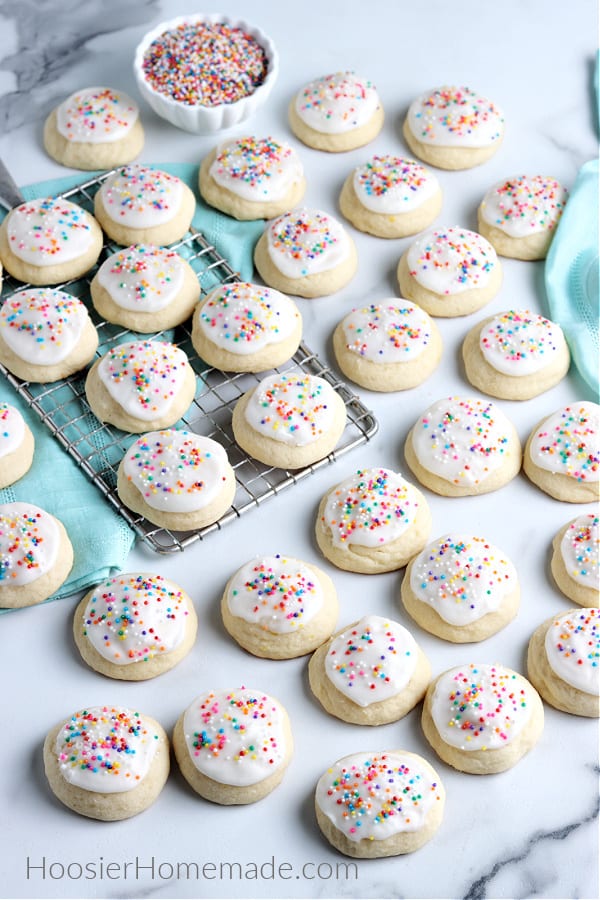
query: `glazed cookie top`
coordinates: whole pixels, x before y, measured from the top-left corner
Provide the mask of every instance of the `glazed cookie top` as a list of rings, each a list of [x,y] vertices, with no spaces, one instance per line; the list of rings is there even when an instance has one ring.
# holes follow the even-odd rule
[[[479,342],[481,353],[488,364],[501,373],[515,377],[532,375],[553,363],[559,353],[565,353],[565,340],[561,327],[542,316],[523,310],[509,310],[496,316],[482,327]]]
[[[380,106],[377,90],[372,82],[349,71],[327,75],[310,82],[297,93],[295,101],[295,111],[304,124],[316,131],[331,134],[341,134],[365,125],[373,116]]]
[[[454,295],[469,290],[485,287],[489,281],[493,272],[499,265],[496,252],[490,243],[478,233],[456,226],[446,228],[429,230],[416,239],[409,247],[406,258],[410,275],[426,289],[440,295]]]
[[[211,691],[197,698],[184,713],[183,727],[187,749],[196,768],[203,774],[220,783],[241,787],[257,784],[274,774],[284,763],[289,752],[285,732],[285,713],[277,701],[263,692],[242,688],[238,690]]]
[[[230,581],[227,592],[227,603],[230,613],[271,633],[286,634],[299,631],[316,616],[323,606],[323,589],[314,571],[298,559],[277,554],[253,560],[240,568]]]
[[[599,559],[600,553],[599,516],[592,514],[583,514],[570,522],[564,534],[560,544],[560,552],[568,575],[580,585],[593,589],[598,589],[600,573]]]
[[[109,662],[121,666],[147,661],[175,650],[184,639],[189,611],[186,595],[171,581],[159,575],[134,574],[117,575],[106,579],[94,589],[86,603],[81,623],[81,632],[100,655]]]
[[[310,444],[317,440],[330,429],[334,419],[336,394],[331,385],[321,377],[300,373],[274,374],[262,379],[250,396],[245,411],[246,422],[256,431],[264,436],[287,445],[296,447]]]
[[[590,402],[585,401],[561,408],[541,424],[532,436],[529,451],[532,462],[541,468],[551,472],[568,476],[579,482],[597,483],[600,478],[600,448],[598,438],[600,422],[600,405]]]
[[[546,632],[545,647],[547,658],[553,672],[570,685],[578,690],[595,696],[600,695],[600,608],[586,608],[581,610],[573,610],[556,618]]]
[[[246,200],[257,202],[264,202],[278,200],[286,196],[291,187],[303,177],[303,167],[296,151],[289,144],[277,141],[271,137],[262,138],[248,137],[233,138],[217,147],[216,157],[209,169],[210,176],[218,184]]]
[[[126,93],[103,87],[91,87],[74,93],[58,106],[56,112],[56,129],[69,141],[93,144],[112,142],[124,139],[138,119],[139,111],[137,104]]]
[[[25,422],[22,415],[15,407],[4,401],[0,401],[0,459],[17,450],[22,444],[25,434]]]
[[[335,688],[360,707],[387,700],[401,692],[408,684],[416,669],[418,658],[418,647],[410,632],[398,623],[380,616],[368,615],[333,638],[328,648],[324,663],[327,676]]]
[[[462,86],[442,86],[417,97],[409,107],[407,120],[412,133],[420,142],[433,145],[453,147],[468,147],[473,148],[489,146],[501,138],[504,128],[504,117],[499,108],[490,100],[468,87]]]
[[[438,401],[428,408],[418,420],[412,432],[413,448],[420,463],[431,472],[455,484],[477,485],[503,464],[509,449],[510,436],[513,431],[511,424],[499,407],[491,401],[474,398],[449,397]]]
[[[172,513],[193,512],[205,507],[218,496],[227,480],[229,467],[226,451],[220,444],[209,438],[183,430],[168,429],[161,431],[149,432],[137,439],[128,450],[123,460],[124,474],[142,495],[145,502],[152,508]]]
[[[159,735],[142,714],[121,707],[95,706],[75,712],[59,730],[54,749],[61,774],[66,781],[78,788],[99,793],[114,793],[134,790],[148,773],[159,745]]]
[[[56,520],[44,510],[30,503],[14,502],[0,505],[0,589],[4,586],[22,586],[30,584],[49,572],[57,561],[61,540],[61,535]]]
[[[418,599],[435,610],[442,619],[452,625],[465,626],[498,609],[506,595],[511,593],[517,588],[517,575],[513,565],[502,552],[481,537],[452,534],[448,534],[431,543],[414,559],[410,579],[410,587]]]
[[[357,167],[354,171],[352,184],[356,195],[362,205],[373,212],[384,215],[395,215],[413,211],[438,192],[440,187],[437,177],[423,166],[412,160],[389,155],[375,155],[365,164]]]
[[[407,300],[393,300],[353,310],[343,319],[342,326],[346,349],[367,361],[376,364],[401,363],[413,360],[422,354],[431,341],[431,321],[428,315],[418,306]]]
[[[79,299],[63,291],[47,287],[23,290],[7,298],[0,310],[0,335],[13,352],[23,360],[34,365],[53,365],[63,360],[72,352],[79,340],[89,319],[86,307]]]
[[[123,309],[151,313],[161,310],[170,304],[180,291],[184,280],[183,259],[174,251],[151,245],[133,245],[115,253],[105,260],[100,267],[97,274],[98,282],[109,294],[114,303]]]
[[[283,275],[289,278],[296,278],[308,276],[332,269],[346,260],[350,251],[350,243],[344,227],[333,217],[319,210],[302,208],[283,215],[272,222],[267,228],[267,249],[272,262]]]
[[[163,171],[133,164],[121,168],[107,178],[100,189],[104,208],[108,216],[116,222],[128,227],[138,229],[150,228],[171,221],[179,212],[182,196],[182,183],[180,179]]]
[[[94,220],[86,211],[76,204],[61,198],[44,198],[27,201],[11,211],[7,221],[7,240],[11,252],[22,261],[39,267],[60,265],[82,256],[89,250],[95,239],[95,233],[92,229]]]
[[[352,754],[339,760],[320,777],[316,790],[316,802],[322,813],[351,841],[370,840],[383,840],[399,833],[416,831],[423,827],[431,808],[443,798],[441,785],[433,769],[416,755],[399,751]]]
[[[568,195],[567,191],[556,179],[539,175],[533,176],[520,175],[497,183],[486,193],[480,207],[480,212],[484,221],[488,224],[497,228],[514,238],[522,238],[532,234],[554,229],[563,211]]]
[[[243,356],[258,352],[270,345],[282,341],[292,333],[299,318],[297,307],[290,299],[274,289],[244,282],[236,282],[221,285],[209,294],[200,309],[197,321],[204,336],[221,349]]]
[[[431,714],[437,731],[445,742],[466,752],[500,749],[508,745],[519,735],[530,719],[532,712],[530,698],[531,686],[520,674],[501,666],[471,663],[467,665],[455,667],[441,675],[433,691]]]

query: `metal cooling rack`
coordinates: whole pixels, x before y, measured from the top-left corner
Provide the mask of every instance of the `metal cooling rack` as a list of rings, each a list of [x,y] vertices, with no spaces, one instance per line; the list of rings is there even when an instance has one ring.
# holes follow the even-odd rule
[[[346,428],[334,452],[316,463],[300,470],[289,471],[267,466],[248,456],[235,443],[231,427],[232,410],[239,398],[268,374],[227,374],[208,366],[198,357],[191,343],[190,322],[169,331],[144,335],[144,339],[160,338],[171,341],[185,351],[197,376],[198,383],[195,400],[180,424],[189,430],[215,439],[225,447],[236,476],[236,493],[231,508],[214,524],[190,532],[177,532],[157,527],[122,504],[116,490],[118,466],[127,449],[137,437],[100,422],[91,411],[85,397],[85,371],[46,386],[16,379],[0,362],[0,370],[91,480],[108,499],[141,539],[158,553],[181,551],[244,514],[370,439],[378,427],[376,419],[355,394],[303,343],[290,361],[272,372],[300,371],[325,378],[344,400],[347,412]],[[170,246],[188,261],[197,274],[203,296],[219,284],[240,280],[238,275],[201,233],[192,228],[181,241]],[[98,355],[102,355],[117,343],[138,335],[100,319],[89,301],[89,285],[96,267],[84,277],[56,286],[80,298],[87,306],[99,336]],[[107,172],[59,195],[93,212],[93,197],[111,172]],[[5,276],[1,300],[28,286]],[[106,241],[98,265],[122,247]]]

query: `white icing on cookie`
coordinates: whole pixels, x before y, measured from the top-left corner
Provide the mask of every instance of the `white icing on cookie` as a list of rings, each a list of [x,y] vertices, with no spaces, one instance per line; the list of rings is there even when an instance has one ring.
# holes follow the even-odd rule
[[[263,379],[251,394],[245,409],[245,418],[249,425],[261,435],[290,446],[298,447],[310,444],[317,440],[331,428],[334,419],[336,395],[331,385],[321,377],[299,373],[272,374]]]
[[[600,608],[586,608],[578,611],[571,611],[556,618],[548,629],[545,639],[545,650],[550,667],[559,678],[579,691],[596,696],[600,695]]]
[[[406,300],[392,300],[354,310],[344,318],[342,325],[346,348],[369,362],[381,364],[409,362],[422,354],[430,342],[431,336],[431,319],[420,307]]]
[[[267,248],[271,261],[282,274],[289,278],[305,277],[335,268],[347,259],[350,251],[350,243],[346,231],[340,222],[320,210],[302,208],[297,209],[278,218],[267,227]]]
[[[145,502],[154,509],[173,513],[194,512],[205,507],[218,496],[226,483],[229,466],[226,451],[220,444],[209,438],[183,430],[171,429],[146,433],[139,438],[131,445],[124,458],[124,474],[142,495]]]
[[[443,86],[418,96],[411,104],[408,113],[408,125],[415,138],[423,143],[440,146],[477,148],[492,145],[502,137],[504,126],[504,117],[499,108],[490,100],[480,95],[468,87],[460,86]]]
[[[544,317],[525,310],[510,310],[498,315],[481,328],[479,343],[481,353],[488,364],[501,373],[516,377],[532,375],[551,365],[559,354],[565,352],[565,340],[560,327]]]
[[[218,347],[240,356],[245,356],[262,350],[285,339],[292,333],[298,320],[298,313],[292,302],[277,290],[250,283],[239,282],[221,285],[209,294],[201,308],[197,321],[204,336]]]
[[[359,166],[354,170],[353,183],[354,192],[362,205],[373,212],[384,215],[397,215],[415,210],[438,192],[440,188],[439,182],[434,174],[418,163],[412,160],[388,155],[372,157],[366,164]]]
[[[591,514],[583,514],[570,522],[561,541],[560,552],[568,575],[576,582],[585,587],[597,590],[600,584],[600,549],[599,516]]]
[[[40,267],[60,265],[83,256],[90,248],[95,238],[95,234],[92,230],[93,220],[80,206],[62,198],[43,198],[25,202],[11,211],[7,221],[7,237],[10,250],[16,257],[26,263]]]
[[[409,271],[419,284],[428,290],[440,295],[454,295],[469,290],[482,288],[487,285],[498,262],[496,251],[486,239],[477,233],[457,226],[445,228],[437,228],[429,230],[416,239],[409,247],[406,258]]]
[[[30,584],[48,573],[56,563],[60,547],[61,537],[57,522],[49,513],[31,503],[13,502],[0,505],[0,593],[2,587],[22,586]]]
[[[517,584],[517,575],[513,565],[500,550],[482,538],[449,533],[427,546],[413,561],[410,579],[410,586],[417,599],[434,609],[444,621],[457,626],[468,625],[497,610],[507,595],[515,591]]]
[[[182,183],[180,179],[163,171],[139,165],[129,165],[119,169],[107,178],[100,189],[103,205],[108,216],[116,222],[124,226],[137,229],[149,228],[169,222],[178,214],[182,199]]]
[[[502,231],[509,236],[515,238],[523,238],[529,235],[554,229],[564,209],[568,194],[565,188],[555,179],[538,175],[534,176],[520,175],[497,183],[486,193],[480,207],[481,216],[486,223]]]
[[[106,259],[100,267],[97,274],[98,282],[109,294],[114,303],[122,309],[150,313],[165,309],[175,298],[181,289],[184,279],[183,259],[175,252],[164,248],[148,245],[135,245],[119,251]]]
[[[59,105],[56,111],[56,119],[57,131],[70,141],[97,144],[117,141],[126,137],[137,120],[139,111],[136,103],[124,92],[102,87],[91,87],[74,93]]]
[[[22,415],[15,407],[4,401],[0,401],[0,459],[17,450],[21,445],[25,436],[25,423]]]
[[[352,72],[338,72],[314,80],[301,89],[295,98],[295,110],[300,119],[309,127],[318,132],[330,134],[342,134],[363,126],[370,121],[380,106],[379,96],[372,82]]]
[[[274,634],[287,634],[299,631],[318,614],[323,605],[323,590],[314,571],[301,561],[292,557],[274,555],[252,560],[238,570],[229,584],[227,595],[227,605],[231,614]]]
[[[274,201],[284,198],[293,186],[303,178],[303,167],[296,151],[288,144],[277,141],[270,137],[260,139],[251,136],[231,139],[218,147],[216,157],[209,169],[209,174],[217,184],[248,201],[261,202]]]
[[[61,774],[66,781],[78,788],[99,793],[114,793],[132,790],[139,786],[149,771],[159,745],[159,735],[143,716],[136,712],[121,707],[95,706],[76,712],[61,728],[57,736],[54,749]]]
[[[78,342],[88,321],[88,314],[85,306],[78,298],[59,290],[44,287],[24,290],[7,298],[0,310],[0,334],[9,348],[25,362],[40,366],[56,364],[69,356]]]
[[[286,760],[288,750],[284,726],[285,714],[278,702],[263,692],[242,688],[238,690],[212,691],[196,699],[184,713],[183,728],[188,751],[195,766],[201,773],[220,783],[241,787],[257,784],[274,774]]]
[[[529,449],[530,457],[534,464],[547,471],[568,476],[579,482],[597,483],[600,478],[600,446],[599,439],[600,417],[600,405],[590,402],[584,401],[562,408],[546,419],[536,430],[532,437]]]

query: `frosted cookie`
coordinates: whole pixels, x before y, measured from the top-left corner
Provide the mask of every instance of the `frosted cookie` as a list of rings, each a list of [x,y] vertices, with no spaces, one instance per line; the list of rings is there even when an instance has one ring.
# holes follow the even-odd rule
[[[326,493],[320,503],[315,527],[317,544],[325,557],[339,568],[347,571],[371,574],[392,571],[402,568],[426,544],[431,528],[431,516],[425,499],[419,491],[399,474],[384,468],[361,469]]]
[[[262,372],[280,365],[290,359],[298,349],[302,335],[302,317],[294,301],[274,289],[246,282],[233,282],[217,286],[203,299],[195,310],[192,326],[192,343],[200,358],[210,365],[225,372]]]
[[[85,306],[79,299],[68,293],[52,288],[33,288],[8,296],[0,309],[0,360],[12,374],[26,381],[47,383],[68,377],[84,368],[94,357],[98,344],[98,335]]]
[[[356,167],[345,180],[339,199],[341,213],[359,230],[382,238],[399,238],[414,234],[428,227],[439,214],[442,204],[442,191],[437,177],[424,167],[412,160],[389,155],[375,155],[365,164]]]
[[[403,127],[403,135],[411,151],[420,159],[439,168],[453,170],[464,169],[479,165],[495,154],[501,144],[504,133],[504,116],[496,104],[467,86],[442,86],[418,96],[410,105]]]
[[[568,197],[566,189],[554,178],[537,175],[533,176],[520,175],[495,183],[485,195],[478,209],[478,229],[490,242],[501,256],[527,260],[544,259]]]
[[[293,132],[302,142],[313,148],[333,152],[343,152],[365,145],[375,138],[383,126],[384,112],[376,87],[371,81],[350,71],[328,74],[310,82],[298,91],[290,104],[288,112],[290,125]]]
[[[195,199],[192,191],[181,179],[158,169],[137,165],[130,165],[121,168],[107,177],[95,196],[95,215],[107,235],[117,243],[126,246],[133,244],[169,245],[181,239],[188,230],[195,211]]]
[[[86,817],[104,821],[117,821],[137,815],[154,803],[166,782],[170,767],[168,738],[160,724],[150,717],[122,707],[102,706],[91,706],[80,710],[50,730],[44,743],[43,754],[46,777],[54,794],[65,806]]]
[[[542,702],[535,688],[520,674],[504,666],[472,663],[450,669],[439,676],[430,684],[425,699],[422,716],[422,724],[425,736],[442,761],[463,772],[483,775],[501,772],[513,767],[537,742],[543,732],[544,715]]]
[[[298,469],[320,460],[333,451],[342,435],[346,424],[346,409],[343,399],[324,378],[308,374],[291,372],[266,376],[257,386],[244,394],[234,407],[232,421],[234,437],[239,446],[254,458],[268,465],[286,469]]]
[[[29,471],[33,460],[35,443],[32,432],[19,411],[6,401],[0,401],[0,489],[5,488],[17,481]]]
[[[196,387],[195,374],[184,351],[168,341],[147,341],[128,342],[114,346],[95,362],[88,374],[85,385],[86,398],[92,411],[100,421],[109,423],[127,432],[136,433],[167,428],[177,422],[188,409],[194,398]]]
[[[285,213],[294,208],[302,199],[306,186],[302,163],[294,148],[271,137],[257,138],[251,135],[230,139],[217,147],[202,162],[199,173],[199,188],[201,196],[210,205],[239,220],[270,219]]]
[[[462,352],[467,378],[474,387],[492,396],[510,400],[525,400],[537,396],[557,384],[567,372],[570,364],[570,355],[562,330],[558,324],[527,310],[511,310],[487,318],[473,327],[464,340]]]
[[[441,824],[445,801],[445,791],[437,773],[429,763],[418,755],[402,750],[354,753],[337,761],[321,777],[316,786],[315,803],[317,822],[324,836],[337,850],[350,857],[363,858],[383,858],[412,852],[418,849],[431,839]]]
[[[129,162],[141,153],[144,142],[144,132],[140,121],[138,105],[126,93],[105,87],[90,87],[73,93],[52,111],[45,122],[43,140],[45,149],[51,157],[66,166],[83,170],[110,169]]]
[[[214,523],[228,510],[235,495],[235,476],[224,448],[212,439],[183,430],[173,429],[146,433],[133,443],[122,459],[117,474],[117,494],[125,505],[151,522],[164,528],[183,531],[199,529]]]
[[[457,643],[481,641],[489,637],[507,625],[517,613],[520,600],[520,586],[514,566],[504,553],[481,537],[458,534],[447,534],[431,543],[408,564],[401,588],[401,595],[404,606],[411,617],[425,630],[443,639]]]
[[[593,502],[598,500],[600,473],[600,442],[599,438],[600,406],[592,402],[582,401],[562,408],[540,422],[532,431],[527,441],[523,458],[523,468],[530,480],[548,494],[559,500],[569,502]]]
[[[331,216],[319,210],[302,208],[288,213],[268,224],[256,245],[254,259],[257,270],[266,284],[285,293],[311,298],[332,294],[346,285],[353,277],[357,268],[357,254],[355,244],[341,223]]]
[[[190,317],[200,296],[200,286],[197,276],[187,261],[174,251],[151,245],[132,245],[111,255],[101,265],[91,282],[90,289],[93,305],[101,317],[107,321],[139,333],[159,332],[180,324]]]
[[[273,659],[290,659],[310,653],[330,637],[336,625],[338,612],[337,594],[332,581],[324,572],[315,566],[292,557],[277,554],[253,559],[240,568],[227,583],[221,602],[221,611],[225,628],[238,644],[255,656]]]
[[[495,250],[487,240],[479,234],[457,226],[445,228],[432,229],[416,239],[403,254],[399,263],[397,273],[401,295],[415,302],[433,316],[450,317],[467,315],[476,311],[491,301],[500,289],[502,282],[502,269]]]
[[[314,653],[309,664],[309,679],[311,690],[329,714],[350,723],[374,726],[396,721],[403,717],[423,698],[431,676],[431,668],[429,662],[409,631],[397,622],[380,616],[368,615],[340,631]]]
[[[410,389],[420,384],[430,376],[440,362],[442,351],[442,340],[436,324],[424,310],[409,301],[391,299],[353,310],[344,317],[335,329],[333,336],[333,348],[338,365],[345,376],[357,384],[371,390],[386,392]]]
[[[583,514],[568,522],[556,535],[553,541],[553,552],[551,560],[551,571],[557,586],[570,600],[582,606],[591,607],[599,604],[600,574],[600,550],[599,517],[593,514]]]
[[[519,473],[522,456],[520,443],[515,427],[494,402],[473,398],[451,397],[442,399],[431,405],[419,418],[409,433],[404,448],[406,462],[420,483],[439,495],[456,497],[481,494],[500,489]]]
[[[73,548],[64,526],[58,519],[34,504],[19,502],[13,502],[0,505],[0,608],[20,608],[41,603],[57,591],[67,579],[73,564]]]
[[[93,216],[76,204],[58,197],[30,200],[11,210],[0,225],[0,255],[4,268],[19,281],[35,285],[47,285],[63,283],[84,275],[97,261],[103,245],[102,231]]]
[[[600,609],[596,608],[572,609],[548,620],[536,629],[529,642],[527,662],[529,678],[544,700],[557,709],[576,715],[597,718],[600,714]]]
[[[73,625],[74,640],[82,657],[89,666],[102,674],[119,680],[138,681],[155,677],[171,669],[188,654],[194,643],[197,630],[197,617],[189,595],[172,581],[159,575],[132,573],[108,577],[84,596],[75,610]]]
[[[173,735],[173,744],[178,764],[185,779],[196,792],[206,799],[219,804],[229,805],[253,803],[267,796],[281,782],[293,751],[293,738],[286,710],[277,700],[265,693],[251,689],[242,688],[238,690],[209,691],[195,699],[178,720]]]

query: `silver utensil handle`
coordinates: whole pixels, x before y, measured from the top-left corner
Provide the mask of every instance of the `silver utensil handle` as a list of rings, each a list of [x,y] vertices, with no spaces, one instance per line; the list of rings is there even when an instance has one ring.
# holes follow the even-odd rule
[[[0,203],[9,210],[19,205],[24,202],[24,198],[5,165],[0,158]]]

